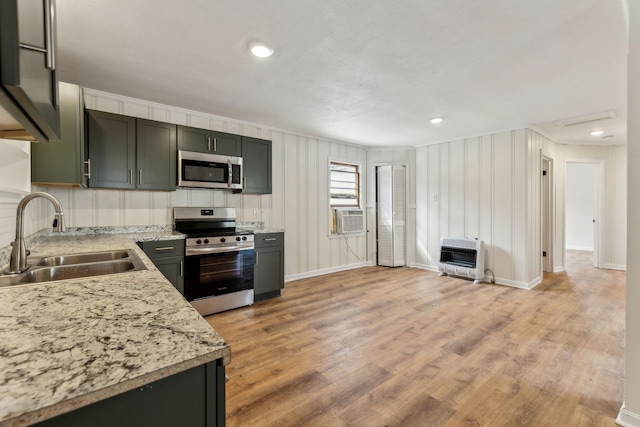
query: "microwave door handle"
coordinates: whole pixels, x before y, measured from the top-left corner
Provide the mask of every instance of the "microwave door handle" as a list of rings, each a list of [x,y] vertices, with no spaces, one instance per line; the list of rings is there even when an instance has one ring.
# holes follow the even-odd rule
[[[228,187],[231,188],[232,184],[232,180],[233,174],[232,176],[233,170],[231,161],[229,158],[228,163]]]

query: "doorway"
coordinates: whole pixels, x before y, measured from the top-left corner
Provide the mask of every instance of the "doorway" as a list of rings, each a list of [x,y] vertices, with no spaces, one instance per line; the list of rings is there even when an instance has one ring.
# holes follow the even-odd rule
[[[567,161],[565,179],[565,249],[581,251],[592,252],[592,265],[596,268],[600,267],[599,255],[600,251],[600,193],[602,187],[600,181],[600,162],[594,161]]]
[[[542,180],[542,190],[543,194],[542,201],[542,264],[543,272],[554,273],[553,252],[553,238],[554,234],[553,227],[554,197],[553,163],[553,159],[543,156],[543,162],[542,169],[543,173]]]

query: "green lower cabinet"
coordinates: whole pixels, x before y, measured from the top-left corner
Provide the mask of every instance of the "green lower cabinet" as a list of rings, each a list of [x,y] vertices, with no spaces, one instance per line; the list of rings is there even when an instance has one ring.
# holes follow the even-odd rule
[[[284,286],[284,233],[264,233],[255,235],[254,295],[254,301],[259,301],[280,296],[281,290]]]
[[[180,293],[184,295],[184,279],[183,275],[184,265],[184,257],[168,257],[166,258],[161,258],[152,260],[154,264],[158,269],[176,288]]]
[[[185,240],[161,240],[159,241],[154,241],[138,242],[138,244],[162,274],[184,295],[184,264]]]
[[[194,427],[224,427],[226,414],[225,401],[225,369],[220,359],[148,384],[130,391],[108,398],[37,424],[40,427],[111,427],[115,426],[122,427],[173,427],[177,426]]]

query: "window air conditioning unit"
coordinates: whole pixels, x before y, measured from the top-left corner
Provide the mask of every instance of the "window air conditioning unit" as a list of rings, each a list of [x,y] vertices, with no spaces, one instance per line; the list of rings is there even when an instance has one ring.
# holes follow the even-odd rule
[[[354,208],[340,208],[335,210],[336,216],[337,233],[341,234],[356,233],[364,232],[364,213],[362,209]]]

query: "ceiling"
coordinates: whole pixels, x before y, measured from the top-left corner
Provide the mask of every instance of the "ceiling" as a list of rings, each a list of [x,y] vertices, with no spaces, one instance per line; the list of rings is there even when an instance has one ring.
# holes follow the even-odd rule
[[[480,1],[458,0],[334,0],[312,1],[290,0],[65,0],[57,2],[60,79],[90,88],[291,131],[310,136],[370,146],[418,146],[531,126],[559,142],[583,144],[626,144],[626,20],[621,0],[486,0]],[[260,40],[272,45],[276,53],[266,60],[251,56],[246,47],[250,40]],[[615,118],[561,127],[555,121],[613,111]],[[606,138],[590,136],[589,131],[602,129]],[[428,118],[443,116],[444,122],[433,126]]]

